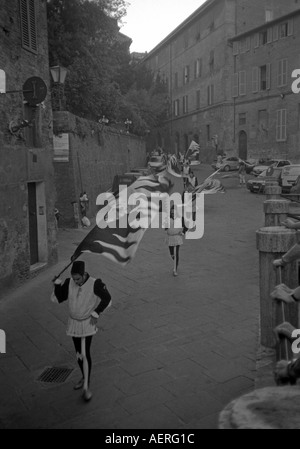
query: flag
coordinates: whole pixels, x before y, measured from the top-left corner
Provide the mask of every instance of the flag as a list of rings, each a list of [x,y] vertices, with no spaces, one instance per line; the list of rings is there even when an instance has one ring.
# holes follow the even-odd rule
[[[145,233],[146,229],[139,226],[130,226],[129,221],[129,213],[134,211],[134,208],[128,208],[128,204],[124,204],[120,194],[111,200],[111,210],[115,210],[117,218],[113,227],[107,226],[103,229],[97,224],[79,245],[72,256],[71,260],[75,260],[83,253],[96,253],[102,255],[119,264],[125,266],[132,260]],[[144,194],[149,199],[151,194],[172,193],[175,191],[183,192],[183,181],[164,170],[164,172],[158,174],[139,178],[128,188],[128,196],[133,193]],[[155,213],[159,213],[159,210],[153,209],[154,205],[148,200],[147,204],[138,208],[140,215],[153,218]],[[126,227],[120,226],[120,220],[123,218],[126,213]],[[102,206],[102,209],[108,206]]]
[[[174,154],[172,155],[171,155],[168,161],[166,169],[169,174],[171,174],[176,177],[182,177],[181,167],[178,160],[177,156]]]
[[[200,149],[200,145],[198,144],[193,140],[192,141],[188,149],[188,152],[191,152],[192,155],[199,153]]]

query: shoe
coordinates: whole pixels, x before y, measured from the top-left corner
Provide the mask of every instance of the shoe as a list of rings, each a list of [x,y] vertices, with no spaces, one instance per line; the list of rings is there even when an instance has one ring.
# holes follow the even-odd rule
[[[87,402],[89,402],[92,398],[92,394],[90,390],[84,390],[83,395],[83,399]]]
[[[173,271],[173,276],[175,277],[179,276],[178,275],[177,271]]]
[[[76,390],[82,389],[84,385],[84,380],[83,378],[75,385],[74,385],[73,389]]]

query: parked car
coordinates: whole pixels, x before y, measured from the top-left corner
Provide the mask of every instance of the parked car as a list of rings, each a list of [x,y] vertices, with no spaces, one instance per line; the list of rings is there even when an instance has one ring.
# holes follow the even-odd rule
[[[277,167],[283,167],[289,165],[291,165],[291,162],[289,160],[277,159],[272,159],[265,161],[263,164],[255,166],[252,171],[252,173],[256,176],[257,176],[267,169],[268,167],[273,166],[274,168]]]
[[[246,185],[248,190],[253,193],[264,193],[265,189],[266,182],[271,181],[278,181],[279,185],[281,185],[281,179],[283,168],[284,167],[276,167],[271,169],[270,171],[270,167],[267,169],[255,178],[254,179],[250,179],[248,180]]]
[[[294,165],[285,166],[282,171],[282,180],[281,184],[283,193],[289,193],[291,189],[294,185],[296,185],[297,180],[300,175],[300,164],[292,164]]]
[[[227,172],[233,170],[238,170],[241,159],[237,157],[231,156],[233,157],[227,157],[223,158],[221,163],[214,163],[212,164],[212,168],[214,168],[216,170],[221,169],[219,170]]]

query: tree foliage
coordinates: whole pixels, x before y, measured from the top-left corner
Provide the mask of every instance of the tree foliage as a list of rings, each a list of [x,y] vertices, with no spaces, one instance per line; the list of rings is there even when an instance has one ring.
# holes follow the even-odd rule
[[[120,39],[118,22],[126,15],[126,0],[48,0],[48,21],[49,55],[50,66],[61,65],[68,69],[65,87],[67,109],[74,114],[93,120],[98,120],[104,115],[113,123],[124,123],[127,117],[134,123],[131,130],[139,134],[144,134],[146,130],[156,125],[158,121],[164,119],[166,114],[166,85],[159,79],[153,80],[153,74],[142,66],[132,67],[128,47],[128,41]]]

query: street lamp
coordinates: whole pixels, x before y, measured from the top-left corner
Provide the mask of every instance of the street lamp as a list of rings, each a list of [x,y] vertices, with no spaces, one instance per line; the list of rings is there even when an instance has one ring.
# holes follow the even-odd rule
[[[127,118],[125,122],[124,123],[126,127],[127,131],[127,134],[129,134],[129,128],[132,123],[132,121]]]
[[[51,93],[52,101],[52,106],[53,110],[62,110],[62,105],[63,107],[65,102],[64,95],[64,85],[67,73],[67,69],[59,65],[57,66],[50,67],[50,72],[52,77],[53,83],[53,85]]]

